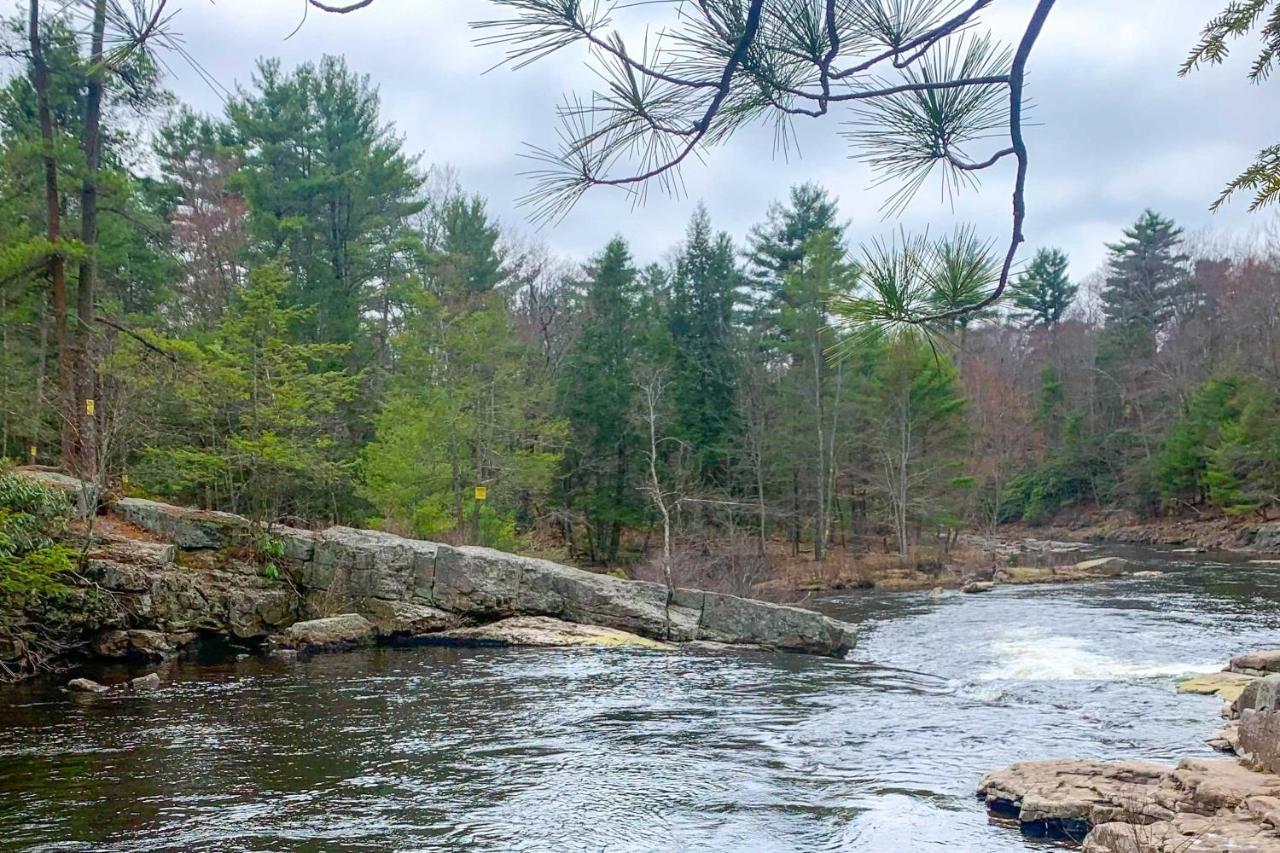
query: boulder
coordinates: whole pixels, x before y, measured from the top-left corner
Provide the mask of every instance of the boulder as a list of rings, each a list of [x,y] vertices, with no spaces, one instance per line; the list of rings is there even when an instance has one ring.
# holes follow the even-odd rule
[[[427,605],[377,599],[366,599],[360,606],[360,613],[374,624],[380,637],[394,640],[414,638],[462,627],[466,620],[458,614],[446,612]]]
[[[472,546],[453,547],[440,545],[436,554],[434,583],[431,597],[436,606],[455,612],[480,616],[512,615],[518,613],[516,602],[521,583],[522,567],[533,566],[546,562],[521,557],[492,549]],[[525,612],[546,614],[548,607],[535,606]]]
[[[14,468],[13,473],[38,482],[44,485],[65,493],[68,497],[78,516],[83,518],[96,513],[101,495],[101,490],[95,485],[52,469],[33,466]]]
[[[701,614],[698,624],[698,639],[722,642],[743,643],[781,650],[813,653],[841,657],[855,645],[855,631],[851,626],[801,608],[765,603],[720,593],[677,590],[677,601],[702,598]]]
[[[160,676],[156,673],[149,673],[149,674],[131,679],[129,682],[129,689],[134,692],[146,692],[160,687],[162,682]]]
[[[1244,716],[1239,722],[1237,739],[1234,748],[1235,752],[1258,769],[1273,773],[1280,774],[1280,710],[1261,710]]]
[[[996,588],[996,583],[989,581],[970,581],[961,588],[961,592],[970,594],[974,594],[988,592]]]
[[[101,633],[94,640],[91,647],[95,654],[101,657],[115,659],[139,659],[157,661],[165,660],[177,650],[177,644],[164,633],[155,630],[133,629],[131,630],[111,630]]]
[[[1254,677],[1238,673],[1226,671],[1200,674],[1181,680],[1177,686],[1178,692],[1208,695],[1217,695],[1228,701],[1234,701],[1251,681],[1255,681]]]
[[[1016,584],[1023,584],[1046,583],[1062,580],[1051,567],[1011,566],[997,569],[994,574],[994,580],[1001,583]]]
[[[1251,550],[1274,554],[1280,554],[1280,522],[1274,522],[1260,525],[1255,530],[1250,546]]]
[[[984,776],[977,790],[992,812],[1017,819],[1024,832],[1039,837],[1082,838],[1090,827],[1120,818],[1129,801],[1143,801],[1172,774],[1169,768],[1146,762],[1107,762],[1084,760],[1052,760],[1020,763]]]
[[[1253,680],[1246,685],[1232,704],[1232,716],[1239,717],[1250,711],[1262,711],[1277,710],[1280,706],[1280,673]]]
[[[1117,557],[1103,557],[1076,563],[1065,570],[1061,569],[1058,572],[1081,578],[1103,578],[1116,577],[1124,573],[1129,565],[1129,560]]]
[[[1233,672],[1259,676],[1267,675],[1269,673],[1280,673],[1280,649],[1268,649],[1266,650],[1255,650],[1233,657],[1228,664],[1227,670]]]
[[[355,612],[295,623],[270,639],[272,649],[290,649],[307,652],[333,651],[375,644],[377,636],[377,629],[372,622]]]
[[[90,679],[84,678],[76,678],[69,681],[66,686],[67,691],[90,693],[99,693],[109,691],[108,687]]]
[[[656,650],[673,650],[670,645],[621,630],[567,622],[548,617],[525,616],[504,619],[484,625],[448,631],[430,636],[432,642],[468,645],[496,645],[558,647],[578,646],[634,648]]]
[[[140,498],[124,498],[111,503],[112,510],[129,522],[151,533],[168,540],[183,549],[219,549],[244,542],[253,527],[247,518],[229,513],[180,507]]]

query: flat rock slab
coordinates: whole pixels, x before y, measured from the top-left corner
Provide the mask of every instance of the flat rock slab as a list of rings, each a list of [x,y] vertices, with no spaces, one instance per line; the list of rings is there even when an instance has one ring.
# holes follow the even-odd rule
[[[1145,762],[1059,761],[1024,762],[986,775],[977,791],[994,813],[1016,818],[1025,833],[1035,836],[1084,838],[1084,849],[1100,853],[1147,853],[1151,851],[1252,851],[1256,853],[1280,853],[1280,776],[1253,771],[1236,761],[1184,759],[1175,769]],[[1202,841],[1213,837],[1212,846],[1188,846]],[[1257,846],[1262,840],[1275,846]]]
[[[623,647],[667,651],[675,649],[672,645],[620,630],[567,622],[547,617],[514,617],[480,626],[457,629],[433,635],[429,639],[436,642],[466,645],[487,645],[561,647],[583,646],[616,648]]]
[[[1177,692],[1208,695],[1217,695],[1228,701],[1234,701],[1256,677],[1245,674],[1226,671],[1196,675],[1180,681],[1177,686]]]

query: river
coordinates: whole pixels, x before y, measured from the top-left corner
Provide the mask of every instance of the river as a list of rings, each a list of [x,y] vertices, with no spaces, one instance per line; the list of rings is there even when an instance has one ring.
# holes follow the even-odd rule
[[[1212,753],[1201,742],[1216,728],[1219,699],[1174,693],[1177,675],[1218,669],[1231,653],[1280,644],[1280,568],[1227,557],[1136,552],[1143,567],[1165,571],[1162,577],[1065,586],[1003,587],[985,594],[861,593],[823,599],[815,606],[864,625],[858,648],[844,661],[765,653],[661,653],[421,647],[320,656],[293,665],[259,659],[176,664],[165,687],[151,694],[71,697],[50,682],[0,690],[0,850],[153,850],[832,851],[1007,851],[1045,848],[990,820],[972,792],[982,772],[1017,760],[1056,757],[1172,759]]]

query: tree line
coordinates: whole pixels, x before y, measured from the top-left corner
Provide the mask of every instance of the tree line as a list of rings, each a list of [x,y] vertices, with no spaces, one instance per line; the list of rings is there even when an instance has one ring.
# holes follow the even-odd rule
[[[1015,520],[1042,523],[1066,507],[1266,514],[1280,499],[1280,256],[1275,245],[1245,252],[1193,251],[1176,224],[1148,210],[1110,246],[1106,270],[1077,282],[1062,251],[1035,251],[999,308],[905,330],[843,323],[871,293],[880,305],[936,292],[961,305],[998,277],[989,247],[968,231],[943,240],[858,241],[825,189],[802,183],[769,209],[741,242],[720,231],[699,206],[666,263],[636,258],[622,233],[584,262],[560,258],[508,231],[446,170],[427,167],[384,118],[373,83],[331,55],[290,69],[266,59],[217,115],[201,115],[176,102],[147,51],[111,53],[91,28],[51,15],[4,22],[5,54],[17,58],[0,87],[0,456],[62,466],[111,488],[248,514],[265,522],[369,524],[425,538],[558,552],[579,562],[612,567],[648,560],[749,583],[780,552],[822,561],[828,548],[911,550],[951,542],[960,530]]]

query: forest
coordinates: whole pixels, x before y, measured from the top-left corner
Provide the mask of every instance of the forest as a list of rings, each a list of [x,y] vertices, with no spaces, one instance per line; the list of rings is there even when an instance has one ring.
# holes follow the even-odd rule
[[[245,514],[265,524],[351,523],[448,543],[475,543],[643,576],[666,553],[683,580],[745,592],[780,560],[823,561],[832,550],[910,555],[948,548],[960,532],[1011,523],[1044,524],[1065,512],[1266,517],[1280,502],[1280,239],[1195,240],[1157,211],[1135,208],[1133,224],[1108,243],[1105,268],[1079,271],[1050,240],[1025,252],[1002,302],[902,332],[856,321],[871,295],[981,291],[999,276],[991,246],[966,229],[939,239],[904,235],[885,241],[851,233],[839,206],[860,203],[806,182],[761,211],[757,226],[735,239],[697,207],[681,242],[659,257],[636,257],[621,218],[618,235],[589,258],[558,257],[519,230],[504,228],[445,165],[428,165],[383,115],[375,83],[336,55],[290,68],[266,57],[216,116],[193,112],[165,89],[165,71],[150,52],[115,48],[58,14],[45,13],[38,39],[21,16],[4,20],[6,66],[0,101],[0,455],[16,464],[59,465],[112,491]]]

